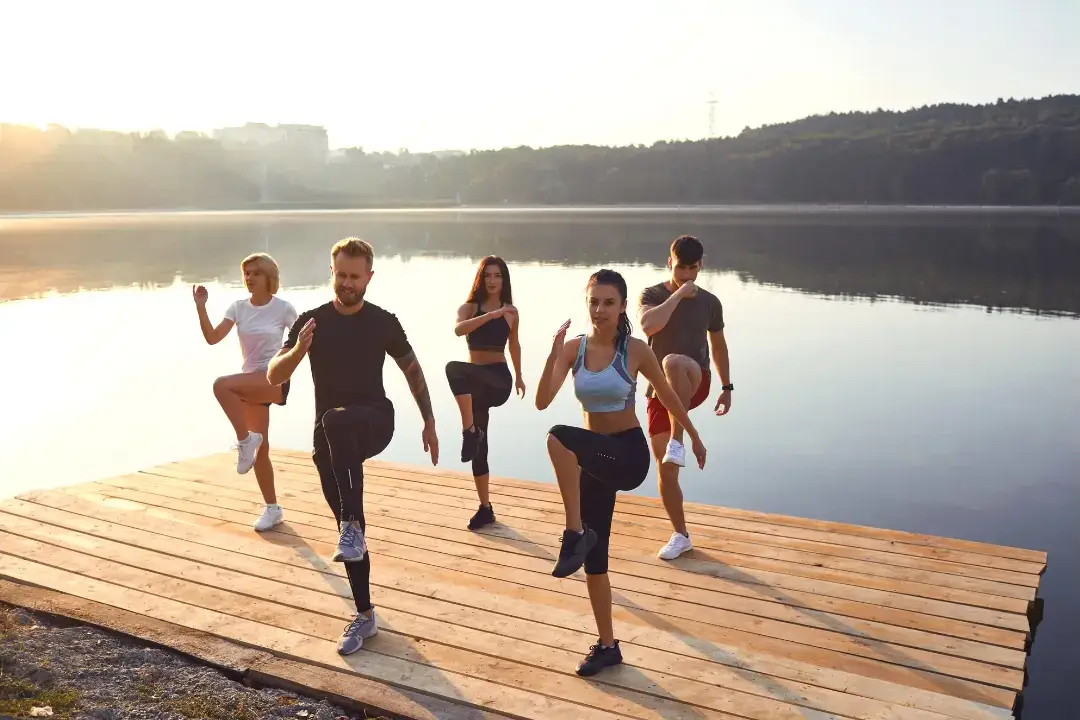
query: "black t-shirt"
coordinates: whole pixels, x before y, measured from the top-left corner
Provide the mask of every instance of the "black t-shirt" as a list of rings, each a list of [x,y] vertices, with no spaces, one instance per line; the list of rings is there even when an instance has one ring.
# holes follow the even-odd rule
[[[314,386],[316,413],[316,423],[329,408],[351,405],[387,404],[392,408],[383,388],[383,367],[386,354],[398,360],[413,351],[397,316],[366,300],[358,312],[348,315],[340,313],[331,301],[298,316],[284,344],[285,349],[295,346],[301,329],[312,317],[316,322],[308,357]]]

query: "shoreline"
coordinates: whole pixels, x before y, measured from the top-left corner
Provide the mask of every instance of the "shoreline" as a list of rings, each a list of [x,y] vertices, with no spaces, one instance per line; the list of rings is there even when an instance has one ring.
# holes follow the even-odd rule
[[[220,667],[192,655],[94,624],[52,613],[46,608],[29,609],[0,598],[0,718],[52,717],[56,720],[246,720],[301,718],[308,720],[386,720],[385,716],[364,713],[285,689],[266,686],[224,664]]]
[[[615,215],[658,214],[716,215],[724,217],[883,216],[1020,216],[1041,217],[1080,216],[1080,206],[1042,205],[1017,206],[961,205],[881,205],[830,203],[779,203],[775,204],[651,204],[629,205],[458,205],[432,206],[338,207],[331,206],[301,207],[287,205],[222,208],[142,208],[99,210],[69,210],[17,212],[0,212],[0,221],[69,219],[212,218],[275,216],[360,215],[570,215],[611,214]]]

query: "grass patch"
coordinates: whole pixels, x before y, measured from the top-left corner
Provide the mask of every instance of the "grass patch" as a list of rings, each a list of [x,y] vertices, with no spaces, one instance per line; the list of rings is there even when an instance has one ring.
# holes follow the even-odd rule
[[[50,689],[46,690],[41,689],[28,680],[5,675],[0,677],[0,715],[7,715],[28,717],[32,707],[50,706],[54,713],[53,717],[60,719],[67,718],[76,705],[79,694],[73,690]]]
[[[165,708],[192,720],[258,720],[258,714],[242,700],[238,705],[231,705],[209,693],[197,693],[168,701],[163,704]]]
[[[5,606],[0,606],[0,638],[7,638],[16,634],[20,627],[16,618],[15,609]]]

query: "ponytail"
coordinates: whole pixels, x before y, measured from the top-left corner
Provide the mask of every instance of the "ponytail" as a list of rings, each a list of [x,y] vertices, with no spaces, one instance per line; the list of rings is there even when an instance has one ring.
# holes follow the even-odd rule
[[[632,326],[627,314],[624,310],[619,316],[617,337],[616,338],[616,347],[621,346],[628,338],[632,332]]]

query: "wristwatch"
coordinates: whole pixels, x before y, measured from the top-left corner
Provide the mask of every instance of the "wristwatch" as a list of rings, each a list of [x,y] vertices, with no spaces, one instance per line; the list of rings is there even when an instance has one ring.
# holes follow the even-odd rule
[[[734,386],[733,382],[732,384],[723,385],[721,388],[722,391],[733,391],[734,387]]]

